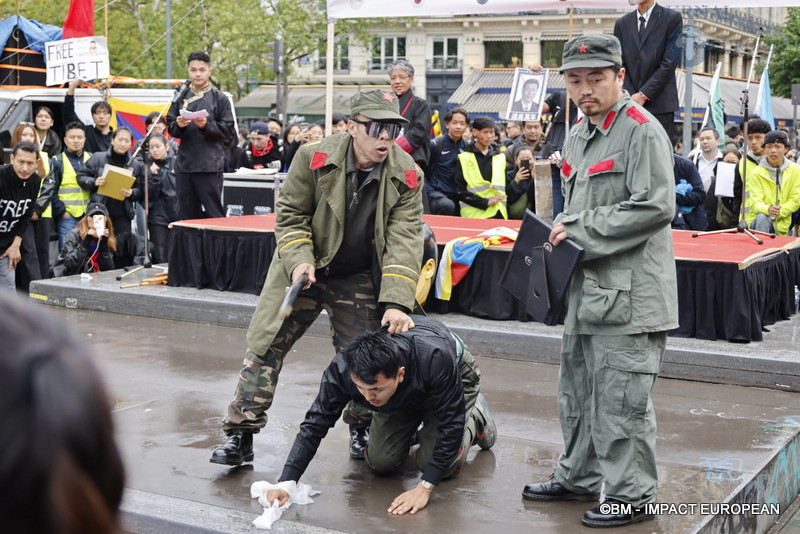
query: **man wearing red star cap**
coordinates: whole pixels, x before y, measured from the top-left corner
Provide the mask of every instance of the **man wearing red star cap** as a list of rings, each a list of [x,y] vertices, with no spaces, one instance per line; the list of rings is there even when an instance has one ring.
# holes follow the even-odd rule
[[[557,406],[565,445],[549,480],[525,485],[522,497],[536,501],[597,501],[603,486],[605,502],[583,513],[582,524],[591,527],[618,527],[654,518],[646,506],[655,502],[658,481],[655,456],[656,420],[650,393],[659,372],[666,345],[667,331],[678,326],[677,283],[670,225],[675,211],[673,160],[670,140],[651,114],[635,103],[624,89],[620,42],[613,36],[598,34],[572,39],[565,44],[562,67],[569,95],[585,115],[571,130],[562,150],[561,173],[564,209],[555,219],[549,238],[554,247],[568,238],[584,249],[570,284],[563,337]]]
[[[285,356],[322,311],[326,309],[331,324],[334,349],[339,352],[357,336],[386,324],[390,333],[406,332],[415,326],[408,314],[413,310],[423,247],[421,228],[423,176],[411,157],[394,143],[407,120],[400,116],[397,97],[378,88],[359,92],[353,97],[347,131],[302,146],[295,155],[276,207],[276,248],[261,295],[247,334],[247,350],[235,393],[222,425],[229,440],[213,452],[210,462],[235,466],[254,459],[252,435],[265,426]],[[352,406],[345,411],[344,420],[351,425],[351,457],[363,459],[371,416],[369,410]],[[288,286],[306,279],[289,316],[281,319],[278,313]]]

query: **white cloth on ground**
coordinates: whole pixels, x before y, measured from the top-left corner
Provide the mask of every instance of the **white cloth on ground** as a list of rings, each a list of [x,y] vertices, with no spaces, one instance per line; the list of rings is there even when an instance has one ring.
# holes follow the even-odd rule
[[[299,504],[303,505],[313,503],[311,496],[319,494],[322,492],[313,490],[310,485],[293,481],[286,481],[275,484],[271,484],[265,481],[258,481],[251,484],[251,498],[258,498],[259,502],[264,508],[264,513],[253,521],[254,527],[262,529],[271,529],[273,523],[281,516],[283,511],[293,504]],[[266,499],[266,493],[272,489],[279,489],[285,491],[289,496],[289,500],[282,506],[278,506],[277,500],[272,503],[268,503]]]

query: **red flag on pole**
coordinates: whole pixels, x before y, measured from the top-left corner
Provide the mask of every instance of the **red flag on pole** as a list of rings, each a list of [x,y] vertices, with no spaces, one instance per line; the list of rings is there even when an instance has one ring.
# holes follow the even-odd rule
[[[92,36],[94,35],[94,0],[70,0],[70,5],[68,13],[63,25],[63,39]]]

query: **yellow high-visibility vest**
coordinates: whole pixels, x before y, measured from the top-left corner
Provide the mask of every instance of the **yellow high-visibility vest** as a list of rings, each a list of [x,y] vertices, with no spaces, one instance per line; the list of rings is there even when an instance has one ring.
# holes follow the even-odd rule
[[[480,197],[487,199],[499,194],[506,195],[506,156],[501,153],[492,156],[492,173],[491,182],[484,179],[479,169],[475,153],[468,151],[464,151],[457,156],[461,166],[462,172],[468,191]],[[492,218],[500,211],[504,219],[508,219],[506,201],[504,200],[481,210],[462,201],[460,203],[460,213],[462,217],[475,218]]]
[[[77,181],[77,173],[68,158],[62,152],[61,157],[63,169],[61,183],[58,192],[58,197],[65,206],[67,212],[72,216],[76,218],[82,217],[85,213],[91,194],[80,187]],[[84,164],[90,158],[90,154],[84,150],[83,159]]]

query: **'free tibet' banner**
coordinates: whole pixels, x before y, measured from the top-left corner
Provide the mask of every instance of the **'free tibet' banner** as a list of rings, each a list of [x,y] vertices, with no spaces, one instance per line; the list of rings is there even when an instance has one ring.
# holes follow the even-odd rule
[[[76,77],[85,81],[109,77],[109,56],[105,36],[92,36],[47,42],[45,46],[45,59],[47,72],[46,81],[46,86],[60,85],[68,82]]]

